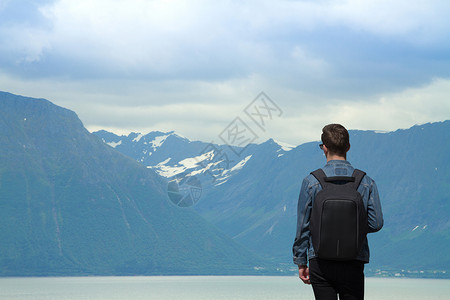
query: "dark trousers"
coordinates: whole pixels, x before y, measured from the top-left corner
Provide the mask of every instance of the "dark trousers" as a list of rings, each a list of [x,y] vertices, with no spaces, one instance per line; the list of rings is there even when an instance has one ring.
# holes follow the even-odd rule
[[[332,261],[315,258],[309,261],[310,280],[312,285],[315,297],[318,300],[336,300],[338,294],[340,300],[364,300],[364,263],[360,261]]]

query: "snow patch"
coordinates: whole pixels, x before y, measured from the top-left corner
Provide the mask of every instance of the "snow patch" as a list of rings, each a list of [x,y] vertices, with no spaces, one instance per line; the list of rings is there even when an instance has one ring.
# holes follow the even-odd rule
[[[189,141],[189,139],[182,135],[178,133],[172,133],[172,135],[176,136],[182,139],[185,139]]]
[[[165,160],[157,164],[155,167],[161,167],[161,166],[166,164],[172,159],[170,157]]]
[[[208,152],[192,158],[188,158],[184,159],[181,161],[179,163],[189,169],[192,168],[194,168],[198,166],[197,164],[207,159],[212,159],[214,155],[214,151],[209,151],[211,152]]]
[[[163,136],[158,136],[156,137],[149,143],[153,149],[153,151],[154,151],[163,144],[165,140],[169,135],[161,135]]]
[[[242,169],[243,167],[252,156],[253,155],[249,155],[239,162],[233,167],[229,170],[232,172],[236,170]]]
[[[214,155],[214,151],[211,151],[192,158],[188,158],[184,159],[172,166],[165,165],[170,161],[171,158],[166,159],[166,160],[159,163],[155,166],[149,168],[154,168],[157,173],[162,176],[169,178],[176,175],[184,172],[187,170],[197,168],[199,167],[199,163],[206,160],[212,159]],[[205,172],[217,163],[210,163],[203,168],[202,169],[193,171],[188,175],[193,176]]]
[[[266,234],[267,234],[271,235],[276,224],[275,222],[265,233]]]
[[[143,136],[143,134],[139,133],[137,137],[136,137],[131,141],[135,142],[139,142],[140,140]]]
[[[109,142],[105,143],[112,147],[114,148],[122,144],[122,140],[118,141],[120,142]]]
[[[217,186],[221,185],[228,181],[229,176],[225,177],[220,179],[223,180],[223,181],[216,184],[214,185]]]
[[[275,140],[273,141],[278,144],[284,151],[289,151],[291,150],[296,147],[292,145],[287,143],[282,142]]]
[[[429,225],[419,226],[420,225],[416,226],[410,231],[412,232],[418,229],[425,230],[428,226]],[[419,228],[420,227],[422,228]]]
[[[194,171],[190,173],[189,172],[189,176],[192,176],[203,173],[206,171],[206,167],[205,169],[202,169]]]
[[[160,168],[155,170],[158,174],[164,177],[169,178],[181,173],[183,173],[186,169],[185,167],[179,166],[170,166],[162,165],[159,167]]]

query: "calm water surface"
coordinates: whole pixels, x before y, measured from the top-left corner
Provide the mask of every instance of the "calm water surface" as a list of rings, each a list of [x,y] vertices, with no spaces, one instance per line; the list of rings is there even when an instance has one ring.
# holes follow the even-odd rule
[[[314,299],[311,287],[303,284],[297,277],[245,276],[154,276],[149,277],[74,277],[52,278],[0,278],[0,299],[14,300],[18,299],[35,300],[69,300],[138,299],[194,299],[198,300],[209,299]],[[382,278],[366,278],[366,300],[391,299],[400,300],[431,299],[435,300],[444,299],[450,300],[450,280],[410,279]]]

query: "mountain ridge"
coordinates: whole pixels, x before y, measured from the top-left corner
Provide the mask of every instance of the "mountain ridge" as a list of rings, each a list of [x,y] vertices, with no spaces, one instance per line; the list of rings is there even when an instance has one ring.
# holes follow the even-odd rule
[[[0,228],[0,276],[134,275],[209,274],[260,274],[265,272],[265,265],[254,255],[206,221],[192,209],[181,209],[172,204],[168,199],[165,181],[152,170],[110,147],[86,130],[74,112],[57,106],[47,101],[0,92]]]
[[[301,181],[310,171],[325,165],[325,160],[316,140],[292,148],[270,139],[260,144],[251,144],[244,148],[189,140],[174,133],[129,134],[126,140],[106,131],[88,133],[74,112],[52,104],[48,100],[23,97],[0,91],[0,227],[0,276],[37,275],[109,275],[210,274],[294,274],[296,269],[292,262],[290,251],[295,233],[297,199]],[[386,132],[349,130],[352,147],[349,153],[349,161],[355,166],[364,170],[378,183],[385,219],[385,227],[378,233],[369,236],[372,253],[371,263],[366,268],[368,274],[380,276],[448,277],[450,273],[450,224],[448,220],[450,191],[449,157],[444,150],[450,147],[450,120]],[[192,207],[180,208],[168,199],[168,182],[176,179],[179,184],[183,179],[196,177],[201,184],[201,199]]]
[[[373,251],[369,274],[401,274],[407,276],[418,274],[432,277],[435,271],[445,277],[450,268],[450,262],[444,251],[450,249],[448,218],[450,191],[448,184],[450,177],[448,170],[449,160],[435,145],[445,148],[449,146],[450,120],[413,126],[408,129],[400,129],[389,132],[379,132],[375,130],[349,130],[352,147],[349,153],[349,160],[353,165],[366,171],[376,181],[379,188],[386,220],[385,228],[379,233],[368,236]],[[319,142],[310,142],[299,145],[287,151],[280,149],[272,138],[262,143],[249,145],[239,156],[233,155],[235,161],[226,168],[217,168],[215,176],[200,176],[203,188],[202,198],[194,208],[208,220],[212,222],[235,240],[245,245],[256,253],[262,253],[267,259],[278,261],[286,271],[292,270],[290,248],[295,234],[296,204],[301,181],[311,171],[326,164],[323,154],[318,147]],[[431,242],[440,246],[440,252],[436,252],[435,256],[423,258],[421,254],[427,249],[426,245]],[[209,166],[206,164],[195,169],[185,170],[179,174],[199,176]],[[157,151],[166,152],[160,157],[162,161],[171,155],[168,148],[161,148]],[[244,160],[242,166],[233,172],[229,171]],[[189,152],[189,143],[182,146]],[[428,270],[426,274],[420,273],[423,269]],[[400,256],[400,249],[406,254]],[[413,265],[412,261],[421,261]],[[220,148],[221,144],[212,146]]]

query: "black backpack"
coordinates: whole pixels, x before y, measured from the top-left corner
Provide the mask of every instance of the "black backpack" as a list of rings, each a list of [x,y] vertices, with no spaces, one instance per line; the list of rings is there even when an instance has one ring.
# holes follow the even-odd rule
[[[342,176],[327,177],[321,168],[311,173],[311,174],[316,177],[323,189],[317,193],[313,203],[310,221],[310,230],[315,254],[320,258],[332,260],[351,260],[356,258],[367,235],[368,226],[367,213],[361,195],[357,190],[362,179],[366,173],[357,169],[354,170],[352,177]]]

